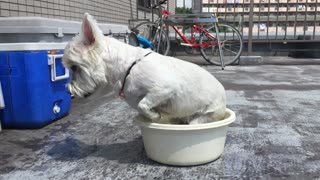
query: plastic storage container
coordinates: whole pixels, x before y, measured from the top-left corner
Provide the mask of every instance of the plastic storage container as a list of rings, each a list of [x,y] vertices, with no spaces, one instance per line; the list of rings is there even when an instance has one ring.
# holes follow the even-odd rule
[[[1,86],[0,94],[2,91],[5,106],[2,110],[0,107],[0,119],[3,128],[31,129],[42,127],[55,120],[67,115],[71,104],[71,97],[67,90],[66,85],[70,78],[69,71],[63,67],[61,60],[64,49],[66,45],[76,34],[80,32],[81,24],[80,22],[53,19],[37,17],[10,17],[8,18],[0,18],[0,78]],[[123,34],[128,32],[128,27],[123,25],[105,24],[99,24],[104,34]]]

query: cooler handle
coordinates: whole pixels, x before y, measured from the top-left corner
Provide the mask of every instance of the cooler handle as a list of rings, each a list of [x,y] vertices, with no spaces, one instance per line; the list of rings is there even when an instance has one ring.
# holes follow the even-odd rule
[[[56,54],[54,55],[48,55],[48,65],[52,66],[51,67],[51,81],[54,82],[60,80],[61,80],[69,78],[69,70],[65,68],[65,74],[60,76],[57,76],[56,73],[56,65],[55,60],[58,58],[62,58],[63,54]]]
[[[1,85],[1,80],[0,83],[0,109],[6,108],[5,107],[4,98]],[[0,128],[1,131],[1,126]],[[1,122],[0,124],[1,125]]]

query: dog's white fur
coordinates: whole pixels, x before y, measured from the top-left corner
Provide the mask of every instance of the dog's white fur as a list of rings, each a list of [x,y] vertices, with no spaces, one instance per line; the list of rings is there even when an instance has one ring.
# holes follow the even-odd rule
[[[171,57],[164,56],[156,53],[152,53],[148,56],[144,57],[150,50],[128,45],[110,37],[104,37],[96,22],[90,15],[86,13],[83,19],[82,32],[69,43],[65,49],[63,60],[64,66],[73,71],[72,80],[68,85],[69,91],[73,94],[80,96],[91,93],[101,84],[107,84],[113,86],[115,92],[119,93],[127,71],[131,64],[138,59],[143,59],[133,67],[126,80],[124,91],[127,103],[145,117],[150,119],[156,122],[163,119],[175,120],[176,123],[185,123],[194,124],[203,123],[214,120],[219,120],[223,118],[226,110],[226,97],[224,88],[218,80],[208,72],[202,68],[194,64]]]

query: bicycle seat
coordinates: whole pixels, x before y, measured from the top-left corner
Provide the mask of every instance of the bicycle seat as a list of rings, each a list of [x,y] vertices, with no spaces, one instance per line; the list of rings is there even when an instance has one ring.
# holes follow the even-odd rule
[[[144,48],[148,48],[153,49],[154,47],[147,38],[143,37],[144,36],[137,35],[137,38],[140,45],[140,47]]]

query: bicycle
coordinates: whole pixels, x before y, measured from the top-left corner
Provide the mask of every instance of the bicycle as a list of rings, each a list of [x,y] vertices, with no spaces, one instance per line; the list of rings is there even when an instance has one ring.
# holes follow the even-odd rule
[[[160,1],[158,5],[154,5],[150,8],[155,9],[157,9],[158,6],[158,11],[159,18],[154,22],[149,22],[149,21],[141,23],[130,29],[138,36],[138,39],[146,39],[151,43],[149,44],[146,42],[141,41],[142,47],[149,48],[153,49],[154,51],[164,55],[168,55],[170,48],[170,39],[169,39],[167,30],[162,27],[164,26],[162,17],[164,17],[159,13],[162,12],[162,7],[161,5],[165,3],[168,0],[162,0],[164,1]]]
[[[143,30],[143,36],[147,38],[156,48],[157,46],[156,52],[166,55],[168,54],[170,47],[170,41],[168,35],[168,25],[170,25],[179,36],[182,41],[183,41],[180,45],[192,48],[199,48],[201,54],[204,59],[211,64],[218,65],[228,65],[232,64],[237,61],[241,54],[243,49],[243,42],[242,37],[239,31],[233,27],[227,24],[220,24],[214,25],[210,24],[208,28],[205,28],[199,24],[193,24],[192,27],[193,27],[190,40],[186,37],[187,36],[178,30],[177,24],[181,23],[182,24],[187,20],[205,17],[206,18],[217,18],[209,14],[204,14],[172,15],[168,10],[162,10],[161,4],[163,4],[168,0],[165,0],[159,4],[159,19],[154,22],[146,22],[138,24],[135,29]],[[223,62],[221,62],[220,57],[219,51],[218,36],[216,32],[216,27],[219,29],[220,45],[222,49]],[[199,31],[199,43],[196,42],[196,35]]]

